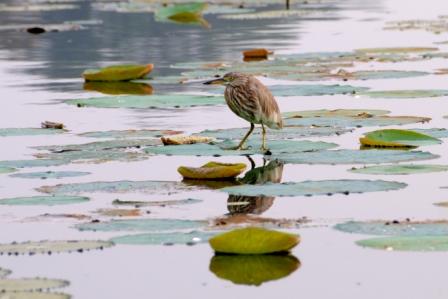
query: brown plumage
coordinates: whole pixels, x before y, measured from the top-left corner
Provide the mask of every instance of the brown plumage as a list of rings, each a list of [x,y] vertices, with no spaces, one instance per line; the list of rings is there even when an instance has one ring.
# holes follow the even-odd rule
[[[254,124],[261,124],[262,128],[262,150],[266,150],[265,142],[266,126],[272,129],[282,129],[283,123],[280,111],[276,101],[270,90],[252,75],[234,72],[226,74],[221,78],[205,82],[204,84],[224,84],[226,87],[224,94],[226,102],[229,107],[235,114],[251,123],[250,129],[236,149],[242,149],[245,142],[254,129]]]

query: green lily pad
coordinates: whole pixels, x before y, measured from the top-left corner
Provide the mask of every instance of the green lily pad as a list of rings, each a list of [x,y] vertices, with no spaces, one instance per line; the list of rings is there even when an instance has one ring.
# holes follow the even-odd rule
[[[139,148],[149,146],[161,145],[163,143],[158,139],[146,139],[120,139],[114,140],[100,141],[83,144],[60,145],[42,146],[32,147],[39,150],[46,150],[51,152],[57,154],[57,155],[51,155],[57,157],[58,153],[62,158],[64,153],[69,153],[80,151],[86,152],[86,156],[90,152],[101,151],[114,150],[132,148]]]
[[[319,96],[324,95],[347,94],[356,94],[361,92],[365,92],[370,88],[362,87],[358,87],[346,85],[274,85],[269,87],[274,96]]]
[[[172,95],[162,95],[140,96],[126,96],[106,97],[102,97],[86,99],[67,100],[66,103],[80,107],[112,108],[125,108],[146,109],[151,108],[158,109],[181,108],[200,106],[220,105],[225,103],[223,97],[209,96],[185,95],[180,95],[174,94]]]
[[[190,190],[189,187],[179,182],[169,181],[113,181],[111,182],[92,182],[84,183],[62,184],[51,186],[44,186],[36,189],[37,191],[46,193],[57,194],[91,193],[96,192],[114,193],[137,192],[143,192],[145,191],[153,193],[172,193],[178,191]]]
[[[16,171],[16,169],[9,167],[0,167],[0,174],[11,173]]]
[[[69,177],[75,177],[88,175],[90,174],[89,172],[71,171],[48,171],[44,172],[40,172],[20,173],[9,175],[12,177],[22,178],[35,179],[57,179]]]
[[[277,184],[272,183],[263,185],[243,185],[223,188],[219,190],[233,195],[252,196],[305,196],[322,195],[343,194],[387,191],[398,190],[406,187],[407,184],[398,182],[378,180],[324,180],[320,181],[314,181],[292,182]]]
[[[228,280],[236,284],[260,286],[262,284],[269,281],[281,279],[288,276],[300,267],[300,261],[295,257],[291,255],[280,255],[277,254],[273,255],[215,255],[211,260],[209,268],[216,276],[222,279]]]
[[[45,135],[51,135],[63,133],[68,131],[61,129],[56,129],[36,128],[4,128],[0,129],[0,137],[21,136],[26,136]]]
[[[163,146],[147,148],[145,151],[148,153],[169,155],[188,156],[218,156],[241,155],[263,154],[265,151],[260,150],[261,142],[250,140],[247,145],[252,147],[246,150],[232,150],[228,149],[237,145],[237,141],[227,141],[216,144],[206,144],[200,143],[188,145]],[[273,140],[268,142],[268,147],[272,153],[293,153],[309,151],[313,151],[332,148],[338,146],[335,144],[323,142],[302,141],[284,140]]]
[[[83,137],[100,138],[114,138],[118,139],[133,138],[150,138],[155,137],[159,138],[163,136],[181,134],[183,131],[163,130],[151,130],[144,129],[140,130],[117,130],[105,131],[87,132],[78,135]]]
[[[348,150],[344,149],[342,150],[335,150],[325,151],[309,152],[289,154],[273,155],[267,158],[272,160],[277,159],[285,163],[298,164],[371,164],[394,163],[410,161],[416,161],[434,159],[440,157],[429,152],[396,150],[392,151],[380,150]]]
[[[69,282],[65,280],[52,279],[36,278],[24,278],[20,279],[0,279],[0,291],[3,292],[29,291],[37,291],[47,289],[51,289],[65,287],[69,285]]]
[[[448,165],[419,164],[397,164],[393,165],[382,165],[372,166],[360,168],[353,168],[348,171],[360,174],[383,175],[403,175],[423,173],[428,173],[448,171]]]
[[[0,161],[0,167],[7,167],[20,168],[37,167],[41,167],[58,166],[69,163],[67,161],[61,160],[39,159],[36,159],[32,160],[16,160],[4,161]]]
[[[448,251],[448,236],[396,236],[392,237],[375,238],[357,241],[356,244],[365,247],[377,249],[381,249],[391,251],[417,251],[421,252],[444,251]]]
[[[67,196],[34,196],[32,197],[20,197],[12,198],[0,199],[0,205],[4,205],[35,206],[48,206],[61,205],[81,203],[89,201],[89,197]]]
[[[197,244],[207,242],[209,238],[215,235],[215,233],[194,231],[192,232],[184,233],[180,232],[166,233],[149,233],[116,237],[110,240],[116,244],[139,245],[163,245],[186,244],[190,245]]]
[[[428,135],[434,138],[448,138],[448,130],[444,128],[433,128],[429,129],[411,129],[409,130],[413,131],[427,135]]]
[[[75,227],[81,231],[151,231],[155,232],[179,230],[192,229],[196,229],[201,228],[208,225],[206,221],[185,220],[171,219],[133,219],[131,220],[113,220],[106,222],[96,222],[80,224]]]
[[[202,200],[188,198],[188,199],[175,200],[153,201],[135,201],[121,200],[117,199],[112,202],[113,205],[124,206],[146,207],[149,206],[159,206],[163,207],[168,206],[173,206],[190,204],[194,204],[202,202]]]
[[[448,90],[389,90],[387,91],[366,91],[361,94],[366,95],[372,98],[422,98],[437,97],[448,96]]]
[[[286,252],[290,250],[300,242],[300,238],[298,235],[271,230],[255,227],[249,227],[247,228],[237,229],[217,235],[210,239],[209,242],[212,248],[218,253],[239,254],[266,254],[280,252]]]
[[[12,271],[8,269],[0,268],[0,278],[4,278],[8,276],[12,273]]]
[[[29,292],[8,292],[0,293],[0,299],[70,299],[71,297],[72,296],[66,294],[60,293],[55,293],[41,292],[31,291]]]
[[[100,69],[92,69],[84,71],[82,75],[86,81],[127,81],[142,78],[152,71],[154,64],[149,64],[147,65],[121,65],[111,66]]]
[[[428,221],[424,222],[402,221],[371,221],[367,222],[349,221],[344,223],[338,224],[335,227],[337,230],[350,233],[374,235],[412,236],[446,236],[448,233],[448,221]]]
[[[198,2],[196,3],[189,3],[175,4],[167,6],[162,7],[155,11],[154,15],[156,21],[163,22],[171,22],[187,24],[194,24],[201,25],[206,27],[210,26],[209,25],[206,20],[202,18],[202,13],[207,6],[207,3]]]
[[[416,147],[420,146],[438,144],[442,143],[442,141],[436,138],[420,133],[408,130],[387,129],[385,130],[379,130],[367,133],[364,137],[360,138],[360,141],[363,146],[380,147]]]
[[[101,250],[105,248],[111,247],[114,245],[112,242],[104,241],[92,240],[88,241],[71,240],[67,241],[48,241],[26,242],[20,243],[14,242],[10,244],[0,244],[0,254],[15,255],[27,254],[31,255],[38,254],[47,254],[65,252],[80,252],[99,249]]]

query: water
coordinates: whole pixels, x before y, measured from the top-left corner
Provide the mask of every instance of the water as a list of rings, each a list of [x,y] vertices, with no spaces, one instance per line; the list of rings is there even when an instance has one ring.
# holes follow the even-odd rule
[[[77,10],[28,13],[0,13],[0,25],[54,23],[72,20],[101,20],[103,24],[91,26],[86,30],[35,35],[14,31],[0,31],[0,87],[2,98],[0,127],[38,127],[43,120],[62,121],[71,132],[57,136],[0,138],[1,160],[30,159],[35,151],[29,146],[91,142],[90,138],[79,137],[75,134],[90,131],[143,128],[183,130],[187,132],[247,126],[245,122],[235,117],[226,106],[172,110],[81,109],[61,103],[66,99],[100,96],[99,93],[84,91],[80,74],[84,69],[116,63],[135,62],[156,64],[154,76],[179,74],[170,65],[179,62],[200,61],[241,60],[241,50],[262,46],[280,53],[298,53],[324,51],[350,51],[357,48],[401,46],[434,46],[434,42],[448,40],[447,34],[436,35],[420,31],[382,31],[385,21],[418,18],[435,18],[448,10],[447,4],[441,0],[414,2],[399,0],[385,0],[372,3],[361,1],[336,1],[326,5],[330,14],[319,17],[244,21],[224,20],[215,15],[206,15],[210,28],[155,22],[151,13],[124,14],[97,11],[91,8],[90,1],[79,1]],[[208,245],[184,246],[139,246],[121,245],[107,250],[47,256],[0,256],[0,266],[11,269],[14,277],[46,277],[68,279],[72,284],[62,291],[79,298],[207,298],[272,298],[280,296],[284,298],[360,298],[445,298],[448,294],[444,275],[448,265],[444,253],[410,253],[369,250],[356,246],[353,242],[367,237],[334,231],[330,225],[349,219],[445,219],[448,210],[432,205],[446,198],[446,173],[400,176],[362,176],[347,172],[351,165],[332,166],[318,165],[284,165],[282,182],[330,179],[384,179],[404,182],[410,185],[402,191],[344,195],[277,198],[262,216],[276,218],[308,218],[312,221],[308,228],[298,229],[303,242],[291,252],[300,260],[301,266],[286,278],[265,283],[260,287],[237,285],[217,277],[208,269],[213,253]],[[72,227],[78,221],[67,219],[28,219],[46,213],[77,213],[98,216],[92,212],[100,208],[111,208],[112,199],[154,200],[195,198],[204,200],[200,204],[171,207],[150,207],[150,218],[211,219],[227,213],[227,193],[201,190],[171,195],[143,194],[93,194],[89,203],[50,207],[1,207],[0,242],[54,239],[106,239],[123,233],[80,232]],[[212,159],[205,157],[173,157],[157,156],[144,161],[95,164],[73,164],[50,168],[55,171],[63,170],[92,172],[89,176],[48,180],[22,179],[0,175],[0,193],[2,197],[38,195],[34,188],[62,183],[120,180],[181,180],[176,170],[179,165],[199,166]],[[281,111],[346,108],[387,109],[394,115],[432,116],[432,122],[417,127],[446,127],[446,97],[406,100],[357,98],[342,96],[278,98]],[[349,84],[381,89],[446,89],[445,76],[431,76],[393,80],[354,81]],[[358,148],[358,137],[373,128],[361,128],[352,133],[318,139],[338,143],[341,148]],[[436,59],[431,61],[398,63],[392,69],[432,71],[446,66],[446,60]],[[155,93],[196,91],[203,88],[198,82],[177,86],[153,86]],[[427,163],[447,164],[447,145],[424,147],[441,158]],[[249,163],[245,157],[219,157],[212,160]],[[379,64],[361,64],[358,69],[389,67]],[[48,168],[32,168],[22,172],[44,171]],[[257,155],[254,159],[259,167],[263,160]],[[437,45],[441,51],[447,51],[447,45]],[[262,78],[265,83],[284,83]]]

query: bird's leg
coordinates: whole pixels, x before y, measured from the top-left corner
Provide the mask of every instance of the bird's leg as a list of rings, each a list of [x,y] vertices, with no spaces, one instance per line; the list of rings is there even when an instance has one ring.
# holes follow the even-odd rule
[[[237,150],[243,150],[244,148],[244,144],[250,135],[253,131],[255,127],[253,123],[252,122],[249,130],[241,141],[236,147],[230,149]]]
[[[266,130],[264,124],[261,124],[262,128],[262,143],[261,150],[264,151],[268,150],[266,146]]]

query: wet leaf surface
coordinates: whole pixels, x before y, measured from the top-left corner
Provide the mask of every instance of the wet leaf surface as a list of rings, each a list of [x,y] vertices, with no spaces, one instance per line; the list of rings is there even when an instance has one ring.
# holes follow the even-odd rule
[[[40,159],[36,159],[32,160],[16,160],[4,161],[0,161],[0,167],[8,167],[19,168],[38,167],[42,167],[57,166],[65,164],[69,163],[67,162],[69,161],[62,160]]]
[[[0,244],[0,254],[15,255],[30,254],[28,255],[41,254],[48,254],[64,252],[82,252],[92,250],[102,249],[111,247],[115,244],[111,243],[113,242],[92,240],[88,241],[68,240],[70,241],[47,241],[27,242],[19,243],[15,242],[10,244]]]
[[[146,76],[150,72],[151,72],[154,66],[152,63],[147,65],[119,65],[111,66],[100,69],[92,69],[84,71],[82,75],[86,81],[128,81],[142,78]]]
[[[1,129],[0,130],[0,137],[19,136],[27,136],[44,135],[48,135],[59,134],[67,132],[66,130],[62,129],[55,129],[33,128],[3,128]]]
[[[448,90],[389,90],[387,91],[371,91],[363,92],[363,95],[366,95],[372,98],[420,98],[439,97],[448,96]]]
[[[241,174],[246,168],[246,164],[242,163],[237,163],[233,164],[216,162],[209,162],[199,167],[192,167],[180,166],[177,171],[186,179],[206,179],[210,180],[229,179],[233,179],[237,176]]]
[[[28,206],[48,206],[61,205],[74,204],[81,203],[89,201],[89,197],[69,196],[33,196],[31,197],[21,197],[0,199],[0,205],[5,205]]]
[[[140,130],[125,130],[119,131],[121,130],[103,131],[87,132],[78,135],[84,137],[99,138],[114,138],[118,139],[133,138],[145,138],[160,137],[168,135],[172,135],[181,134],[181,131],[165,130],[154,130],[144,129]]]
[[[392,220],[388,221],[384,220],[379,221],[371,221],[367,222],[353,221],[337,224],[334,228],[340,231],[351,233],[373,235],[382,235],[405,236],[446,236],[448,233],[448,222],[444,220],[440,221],[416,221],[404,220],[405,221]]]
[[[142,215],[141,211],[138,209],[100,209],[95,212],[103,216],[110,217],[137,217]]]
[[[289,275],[295,271],[300,267],[300,261],[295,257],[291,255],[226,255],[221,254],[213,256],[211,260],[209,268],[216,276],[222,279],[228,280],[236,284],[260,286],[262,284],[266,282],[283,278]]]
[[[89,172],[71,171],[47,171],[43,172],[36,172],[20,173],[9,175],[12,177],[20,178],[35,179],[58,179],[70,177],[74,177],[85,176],[90,174]]]
[[[293,248],[300,242],[300,238],[298,235],[277,231],[254,227],[249,227],[247,228],[237,229],[217,235],[210,239],[209,242],[211,246],[217,253],[238,254],[265,254],[281,252],[286,252]]]
[[[396,236],[394,237],[375,238],[357,241],[356,243],[361,246],[376,249],[381,249],[389,251],[416,251],[421,252],[444,251],[448,251],[448,236]]]
[[[384,165],[372,166],[360,168],[354,168],[350,169],[350,172],[361,174],[380,175],[406,175],[424,173],[428,173],[448,171],[448,165],[419,164],[398,164],[396,165]]]
[[[255,196],[305,196],[324,195],[343,194],[347,195],[351,193],[360,193],[386,191],[398,190],[406,187],[407,184],[399,182],[376,180],[324,180],[320,181],[313,181],[293,182],[277,184],[253,185],[244,185],[224,188],[220,190],[234,195]]]
[[[434,138],[448,138],[448,130],[444,128],[433,128],[429,129],[409,129],[412,131],[418,132],[423,134],[428,135]]]
[[[346,85],[274,85],[269,87],[274,96],[320,96],[325,95],[348,94],[352,94],[363,93],[370,88],[362,87],[358,87]]]
[[[376,147],[416,147],[421,146],[439,144],[443,142],[436,138],[421,133],[408,130],[386,129],[384,130],[379,130],[367,133],[366,133],[364,137],[360,138],[360,142],[363,146]]]
[[[112,202],[113,205],[122,206],[148,207],[155,206],[165,207],[166,206],[174,206],[190,204],[194,204],[202,202],[202,200],[188,198],[188,199],[175,200],[153,201],[142,201],[134,200],[136,201],[126,200],[121,200],[117,199]]]
[[[382,150],[345,150],[337,150],[323,151],[289,154],[273,155],[268,158],[272,160],[277,159],[286,163],[297,164],[371,164],[394,163],[412,161],[428,160],[438,158],[439,156],[428,152],[416,151],[392,150],[394,151]]]
[[[149,233],[116,237],[110,240],[116,244],[139,245],[177,245],[181,244],[186,245],[193,245],[206,242],[213,236],[217,233],[206,232],[194,231],[192,232],[184,233],[180,232],[164,233]]]
[[[23,278],[21,279],[0,279],[0,291],[3,292],[31,291],[38,291],[48,289],[60,288],[68,286],[69,282],[65,280],[52,279],[36,278]]]
[[[207,222],[205,221],[186,220],[172,219],[133,219],[131,220],[113,220],[106,222],[94,222],[81,224],[76,226],[80,231],[146,231],[157,232],[170,231],[194,229],[198,229],[207,226]]]

